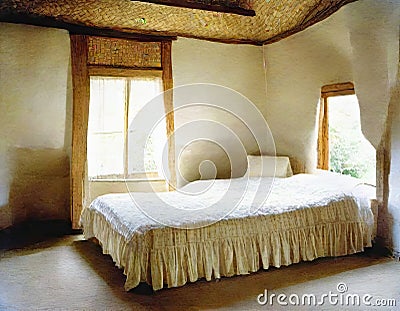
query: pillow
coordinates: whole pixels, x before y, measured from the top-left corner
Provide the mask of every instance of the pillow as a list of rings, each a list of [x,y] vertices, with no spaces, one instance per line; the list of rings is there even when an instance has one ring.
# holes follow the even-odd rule
[[[252,177],[289,177],[293,175],[289,159],[288,157],[282,156],[275,157],[273,156],[255,156],[247,155],[248,167],[245,176]]]

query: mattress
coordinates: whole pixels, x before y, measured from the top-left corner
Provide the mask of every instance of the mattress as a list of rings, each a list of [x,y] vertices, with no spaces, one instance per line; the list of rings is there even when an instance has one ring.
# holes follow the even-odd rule
[[[156,290],[166,287],[174,287],[203,278],[210,279],[250,273],[273,266],[277,267],[320,257],[352,254],[370,246],[373,238],[374,218],[369,204],[375,195],[375,188],[362,184],[359,180],[335,174],[301,174],[286,178],[243,178],[192,182],[179,191],[164,193],[143,193],[109,194],[96,198],[89,207],[84,209],[81,218],[85,238],[98,238],[105,254],[110,254],[117,266],[123,268],[126,277],[125,290],[133,289],[141,282],[147,282]]]

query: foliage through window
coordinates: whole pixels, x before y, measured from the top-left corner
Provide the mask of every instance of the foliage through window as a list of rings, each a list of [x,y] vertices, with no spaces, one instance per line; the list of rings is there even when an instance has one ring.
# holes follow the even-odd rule
[[[90,81],[90,102],[89,111],[87,155],[88,163],[88,175],[90,179],[110,179],[152,177],[160,176],[160,162],[162,148],[167,141],[165,119],[161,121],[150,135],[137,129],[133,130],[130,126],[138,112],[151,100],[162,92],[162,79],[157,77],[136,78],[126,77],[111,77],[91,76]],[[160,105],[159,109],[164,110],[164,106]]]
[[[329,170],[362,179],[367,182],[372,184],[376,183],[376,175],[375,171],[376,161],[376,152],[374,148],[361,132],[360,111],[358,101],[356,95],[341,96],[328,97],[329,123]]]

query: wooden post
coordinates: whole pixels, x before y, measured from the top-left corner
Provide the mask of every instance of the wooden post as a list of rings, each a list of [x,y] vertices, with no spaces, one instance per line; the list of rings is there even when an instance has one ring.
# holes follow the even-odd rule
[[[72,82],[73,88],[73,113],[72,136],[71,182],[71,220],[73,229],[80,229],[79,220],[83,206],[84,192],[85,169],[86,161],[87,139],[88,115],[89,109],[90,83],[87,66],[87,47],[86,36],[82,35],[70,35],[71,49]]]
[[[175,153],[174,125],[174,120],[173,89],[172,61],[171,52],[171,42],[162,42],[161,53],[162,63],[162,67],[163,71],[162,73],[164,96],[164,103],[166,115],[166,123],[168,142],[168,162],[170,173],[169,190],[174,190],[176,186]]]
[[[320,105],[319,127],[318,144],[318,169],[329,170],[329,127],[328,104],[328,98],[324,96],[321,98]]]

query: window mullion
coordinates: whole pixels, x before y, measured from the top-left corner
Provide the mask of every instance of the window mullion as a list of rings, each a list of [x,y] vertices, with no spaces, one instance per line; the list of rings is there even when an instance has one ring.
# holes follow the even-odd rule
[[[129,123],[128,125],[129,119],[129,102],[131,89],[130,86],[130,80],[126,78],[125,91],[125,102],[124,123],[124,175],[126,179],[128,176],[128,137]]]

